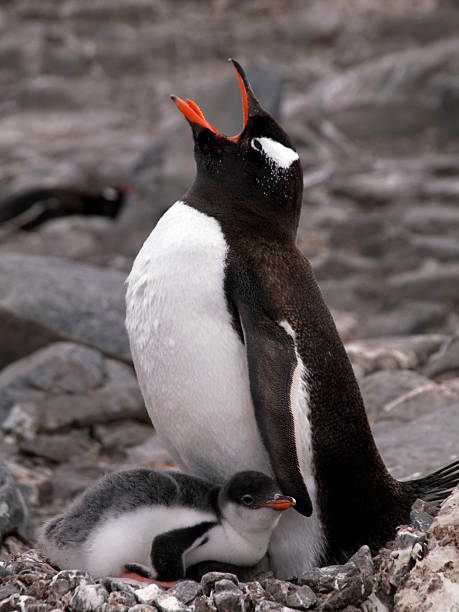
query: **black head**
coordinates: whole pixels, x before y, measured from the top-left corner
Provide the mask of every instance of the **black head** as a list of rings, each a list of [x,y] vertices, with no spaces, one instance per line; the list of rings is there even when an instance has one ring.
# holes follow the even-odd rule
[[[241,133],[233,137],[227,137],[217,131],[205,118],[198,106],[189,99],[185,101],[175,96],[170,96],[191,125],[195,144],[194,150],[197,168],[197,177],[190,193],[201,198],[214,199],[220,195],[221,207],[230,207],[232,214],[240,212],[242,216],[263,219],[277,226],[281,225],[290,236],[295,236],[301,208],[303,184],[301,162],[288,136],[275,120],[262,107],[256,98],[241,66],[235,60],[231,60],[235,68],[242,96],[244,125]],[[224,190],[225,197],[222,202],[221,195]]]
[[[285,510],[295,505],[295,501],[292,497],[284,496],[273,479],[260,472],[254,471],[239,472],[232,477],[220,491],[219,500],[220,505],[227,502],[231,502],[242,507],[254,510],[265,507],[280,511]]]

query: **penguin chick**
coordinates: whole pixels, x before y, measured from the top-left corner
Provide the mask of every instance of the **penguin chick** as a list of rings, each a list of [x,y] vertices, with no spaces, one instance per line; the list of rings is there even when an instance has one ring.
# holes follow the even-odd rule
[[[40,547],[50,559],[63,569],[76,568],[89,571],[93,576],[120,575],[126,570],[135,571],[144,576],[166,581],[184,578],[187,568],[206,560],[243,567],[252,566],[262,559],[267,550],[271,534],[283,511],[296,504],[294,499],[281,494],[280,489],[271,478],[259,472],[252,471],[238,472],[221,489],[202,479],[181,473],[163,472],[147,469],[134,469],[109,474],[89,489],[60,516],[45,524],[40,539]]]

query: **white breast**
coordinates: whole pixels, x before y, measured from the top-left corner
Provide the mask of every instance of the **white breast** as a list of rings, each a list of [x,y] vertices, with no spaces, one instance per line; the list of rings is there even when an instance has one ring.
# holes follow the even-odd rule
[[[221,482],[238,470],[253,469],[271,473],[268,458],[257,429],[250,392],[245,350],[232,326],[224,295],[224,271],[228,247],[218,221],[181,202],[177,202],[161,219],[139,252],[128,280],[126,321],[134,363],[149,414],[156,429],[181,467],[197,475]]]

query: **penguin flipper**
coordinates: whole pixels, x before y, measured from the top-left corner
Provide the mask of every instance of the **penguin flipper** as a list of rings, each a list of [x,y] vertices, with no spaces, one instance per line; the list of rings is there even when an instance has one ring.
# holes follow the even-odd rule
[[[236,305],[243,333],[247,356],[251,393],[255,411],[255,416],[262,440],[270,458],[272,469],[283,494],[293,496],[296,500],[295,510],[306,516],[310,516],[313,510],[312,503],[300,470],[296,446],[294,418],[290,406],[290,393],[293,374],[297,365],[297,360],[293,339],[281,326],[274,321],[261,309],[248,304],[244,301],[237,301]]]
[[[163,581],[180,579],[185,577],[185,566],[183,557],[184,553],[192,547],[196,540],[206,533],[206,532],[217,524],[211,521],[207,521],[189,527],[179,528],[162,533],[155,537],[152,544],[151,553],[151,559],[152,565],[157,574],[156,578]]]
[[[154,579],[155,577],[147,566],[141,564],[135,563],[126,563],[125,568],[126,572],[129,572],[137,574],[143,578],[150,579]]]

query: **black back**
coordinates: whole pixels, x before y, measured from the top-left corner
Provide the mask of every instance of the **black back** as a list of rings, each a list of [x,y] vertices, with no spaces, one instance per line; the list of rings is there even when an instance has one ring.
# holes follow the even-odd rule
[[[182,473],[157,471],[145,468],[110,473],[89,489],[68,508],[64,515],[47,524],[46,535],[58,544],[80,543],[86,540],[94,527],[106,517],[116,516],[126,512],[135,510],[140,507],[153,505],[173,507],[179,505],[199,509],[216,511],[218,488],[203,479]]]

